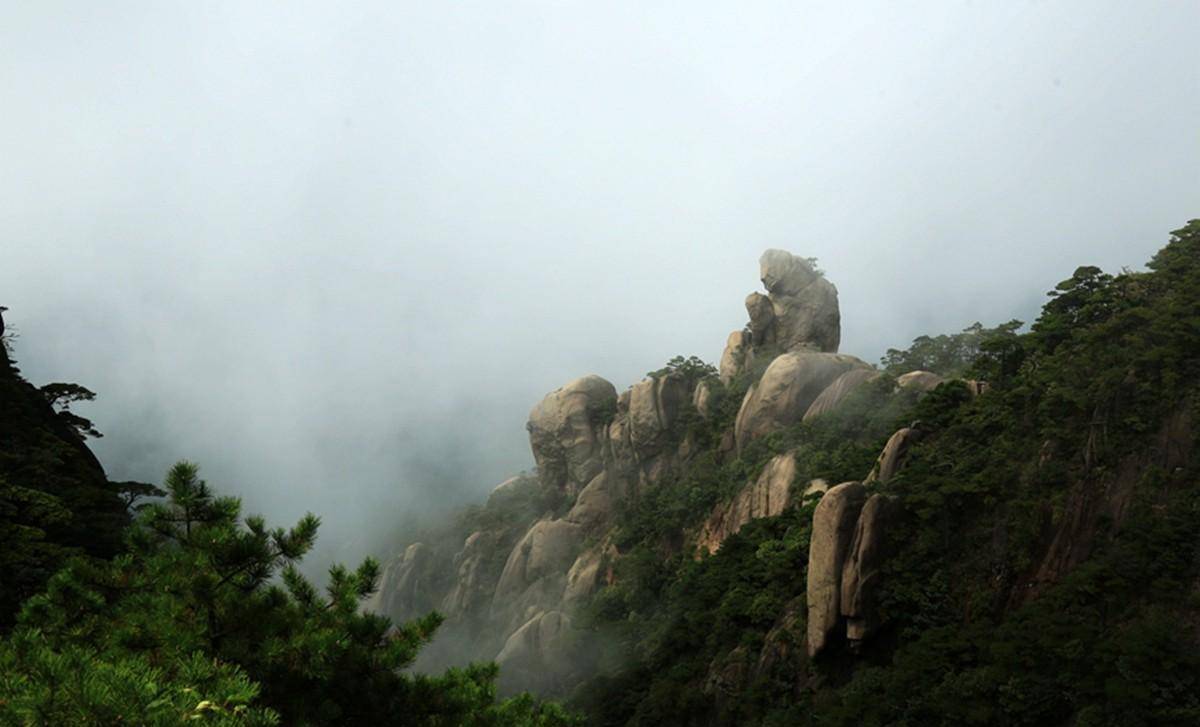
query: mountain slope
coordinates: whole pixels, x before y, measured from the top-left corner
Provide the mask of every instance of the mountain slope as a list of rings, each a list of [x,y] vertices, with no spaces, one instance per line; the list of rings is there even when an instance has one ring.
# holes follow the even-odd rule
[[[458,569],[425,592],[398,562],[392,589],[403,581],[411,603],[450,605],[451,630],[467,636],[443,657],[499,656],[522,685],[572,693],[596,724],[1189,724],[1197,720],[1198,518],[1194,440],[1200,366],[1200,222],[1177,231],[1144,272],[1108,275],[1087,266],[1059,285],[1027,334],[1015,324],[917,340],[908,352],[890,351],[881,372],[836,351],[836,292],[804,259],[773,253],[763,258],[765,294],[748,297],[749,327],[730,336],[719,377],[699,361],[679,359],[620,396],[591,377],[554,392],[530,415],[537,476],[522,479],[524,509],[490,504],[457,523],[422,535],[430,551]],[[444,595],[462,586],[468,573],[475,606],[462,611]],[[486,566],[470,547],[485,539],[509,555]]]

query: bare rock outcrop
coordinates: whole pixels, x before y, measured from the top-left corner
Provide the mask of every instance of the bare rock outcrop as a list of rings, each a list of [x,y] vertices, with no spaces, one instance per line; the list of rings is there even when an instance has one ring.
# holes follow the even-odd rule
[[[507,479],[495,486],[489,496],[488,501],[489,506],[495,506],[518,499],[537,486],[538,478],[534,475],[523,473]]]
[[[588,375],[574,380],[547,395],[531,412],[527,428],[540,479],[544,487],[557,489],[572,494],[577,493],[603,469],[603,433],[617,398],[615,389],[611,383],[597,375]]]
[[[753,439],[785,428],[800,421],[818,396],[841,375],[851,370],[860,368],[871,369],[868,364],[852,356],[828,353],[798,351],[784,354],[774,359],[759,381],[750,388],[744,399],[735,423],[735,436],[739,450]]]
[[[520,594],[540,580],[555,576],[564,576],[575,558],[583,535],[581,526],[566,520],[552,520],[544,519],[535,523],[516,545],[509,555],[498,582],[495,594],[497,602]]]
[[[916,370],[900,375],[896,380],[897,386],[902,389],[915,389],[923,392],[927,392],[931,391],[941,384],[945,382],[945,378],[935,373],[921,370]]]
[[[570,661],[572,630],[570,617],[558,610],[537,612],[508,637],[494,661],[501,667],[500,688],[505,692],[520,689],[535,689],[552,691],[568,684],[573,677],[573,669]]]
[[[617,558],[616,548],[609,542],[605,541],[592,546],[579,555],[567,574],[567,583],[563,598],[564,607],[573,606],[583,601],[594,593],[601,583],[610,580],[611,562]]]
[[[755,291],[745,298],[745,306],[750,318],[749,325],[752,345],[757,347],[775,343],[776,324],[776,315],[773,303],[769,297]]]
[[[674,373],[646,378],[620,394],[616,401],[615,414],[605,433],[607,446],[604,467],[611,486],[620,485],[625,487],[621,492],[623,497],[631,488],[654,484],[678,466],[688,456],[676,437],[678,425],[697,395],[686,378]]]
[[[841,574],[840,612],[847,620],[847,638],[853,641],[860,641],[868,637],[879,626],[878,601],[881,568],[888,554],[887,534],[898,518],[899,507],[896,501],[886,495],[878,493],[871,496],[863,507],[856,525],[852,542]]]
[[[444,564],[434,549],[419,541],[408,546],[403,553],[389,562],[382,573],[378,589],[364,605],[365,609],[385,615],[397,621],[404,621],[435,609],[440,595],[440,578]]]
[[[865,488],[858,482],[848,482],[837,485],[826,492],[814,511],[807,576],[807,602],[808,606],[807,649],[809,656],[814,656],[822,650],[835,631],[840,619],[841,576],[854,534],[858,517],[866,498]]]
[[[900,469],[911,446],[922,437],[921,430],[911,427],[905,427],[895,432],[889,439],[871,471],[865,480],[866,483],[878,482],[885,483],[893,477]]]
[[[774,319],[769,331],[762,334],[785,351],[804,349],[827,352],[836,352],[840,343],[840,315],[836,287],[815,269],[810,261],[782,250],[770,249],[760,257],[760,277],[769,294]]]
[[[736,377],[753,366],[756,360],[769,361],[780,353],[799,351],[836,353],[840,342],[840,313],[836,288],[815,268],[811,259],[799,257],[783,250],[769,249],[760,257],[760,278],[767,291],[767,295],[757,292],[751,293],[744,302],[750,320],[745,329],[730,334],[720,361],[720,380],[727,385]]]
[[[746,368],[752,344],[752,336],[747,330],[733,331],[729,336],[719,363],[719,379],[727,385]]]
[[[791,486],[796,474],[796,462],[794,453],[789,452],[775,457],[767,463],[757,479],[746,487],[731,501],[718,505],[701,528],[696,543],[697,553],[715,553],[726,539],[740,530],[742,526],[754,519],[778,515],[792,504]]]
[[[580,492],[574,505],[565,518],[569,522],[577,524],[588,530],[593,530],[610,521],[617,503],[625,496],[625,486],[622,478],[609,475],[608,471],[602,471]]]
[[[456,617],[483,608],[488,604],[496,586],[495,570],[488,567],[498,543],[498,534],[490,531],[475,531],[467,537],[461,550],[454,558],[455,578],[454,584],[442,603],[442,610],[450,617]]]
[[[640,457],[644,457],[661,450],[672,426],[685,409],[690,393],[686,380],[681,376],[671,374],[664,376],[652,377],[640,381],[631,388],[628,412],[631,442]]]
[[[802,495],[802,499],[818,494],[823,494],[830,489],[828,482],[824,479],[817,478],[817,479],[810,480]]]
[[[850,393],[862,385],[878,379],[882,374],[872,368],[855,368],[842,374],[820,393],[803,415],[803,421],[809,421],[818,416],[834,411]]]
[[[712,416],[717,397],[714,393],[714,386],[710,381],[702,380],[696,386],[693,392],[692,404],[697,413],[702,417],[706,419]]]

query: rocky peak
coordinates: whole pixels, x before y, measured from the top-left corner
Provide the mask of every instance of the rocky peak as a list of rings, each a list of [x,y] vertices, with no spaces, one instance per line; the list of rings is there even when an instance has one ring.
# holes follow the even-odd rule
[[[767,294],[752,292],[745,300],[749,321],[745,330],[732,333],[721,361],[721,379],[728,381],[751,365],[755,359],[794,351],[837,352],[840,342],[840,314],[836,287],[815,268],[811,259],[797,256],[783,250],[769,249],[760,257],[760,277]]]

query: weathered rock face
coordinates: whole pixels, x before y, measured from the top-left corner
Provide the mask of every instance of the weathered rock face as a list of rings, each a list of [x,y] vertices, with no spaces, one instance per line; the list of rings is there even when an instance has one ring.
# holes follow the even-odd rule
[[[454,584],[442,603],[442,610],[451,618],[485,608],[489,603],[496,586],[496,575],[488,567],[498,543],[497,533],[482,531],[476,531],[467,537],[462,549],[454,558],[455,576]]]
[[[624,481],[620,478],[611,476],[605,471],[599,474],[580,492],[574,505],[565,518],[569,522],[577,524],[588,530],[597,528],[610,520],[617,504],[625,495]]]
[[[752,484],[748,484],[732,501],[718,505],[701,528],[696,544],[698,553],[715,553],[726,539],[740,530],[742,526],[754,519],[778,515],[792,504],[791,486],[796,474],[796,462],[794,453],[786,453],[777,456],[768,462],[759,476]]]
[[[702,381],[698,383],[693,392],[692,404],[698,414],[702,417],[707,419],[712,416],[714,406],[716,397],[713,392],[713,387],[709,381]]]
[[[542,520],[535,523],[510,553],[498,582],[495,594],[497,600],[509,598],[521,593],[544,578],[565,574],[575,558],[582,535],[582,528],[577,524],[563,520]]]
[[[569,656],[571,652],[569,644],[572,634],[570,618],[556,609],[537,613],[509,636],[495,660],[501,668],[500,686],[503,691],[531,688],[545,690],[559,689],[573,678]]]
[[[575,380],[549,394],[532,410],[527,427],[539,477],[544,487],[554,488],[574,495],[603,470],[603,431],[616,405],[616,391],[612,384],[598,376],[590,375]]]
[[[809,656],[814,656],[822,650],[838,625],[841,612],[840,604],[842,571],[852,542],[858,517],[866,498],[865,489],[860,482],[848,482],[835,486],[826,492],[814,511],[807,576],[807,601],[808,605],[807,648]]]
[[[921,430],[905,427],[894,433],[889,439],[865,482],[869,483],[877,481],[885,483],[892,478],[901,467],[910,447],[921,438]]]
[[[887,532],[898,518],[899,509],[897,503],[886,495],[876,493],[871,496],[863,507],[855,528],[853,540],[843,567],[841,579],[840,612],[847,620],[847,638],[853,641],[860,641],[868,637],[879,625],[877,599],[880,583],[880,572],[888,552],[887,541]]]
[[[809,421],[818,416],[834,411],[849,394],[860,386],[881,377],[879,372],[869,368],[855,368],[840,375],[834,382],[824,389],[808,408],[803,417],[803,421]]]
[[[628,412],[631,442],[640,455],[644,456],[661,450],[670,429],[684,410],[690,395],[687,383],[681,376],[669,375],[655,378],[646,378],[631,388]]]
[[[896,381],[898,387],[904,389],[912,388],[921,391],[927,392],[931,391],[945,381],[943,377],[937,374],[927,371],[918,370],[906,373],[898,377]]]
[[[853,369],[870,369],[869,365],[853,356],[814,352],[792,352],[778,356],[765,371],[760,381],[753,385],[745,396],[735,423],[735,436],[739,449],[751,440],[799,422],[820,394],[840,376]]]
[[[719,363],[719,377],[722,382],[728,385],[736,376],[744,370],[747,365],[747,358],[751,348],[752,340],[751,334],[742,330],[732,332],[729,336],[723,353]]]
[[[746,298],[745,305],[750,319],[749,326],[751,333],[751,341],[753,346],[761,346],[775,343],[775,324],[776,316],[774,307],[770,298],[758,292],[753,292]]]
[[[691,403],[698,400],[703,407],[712,395],[710,390],[694,389],[685,378],[676,373],[643,379],[617,398],[615,415],[604,434],[606,447],[603,465],[611,487],[618,486],[623,497],[631,488],[652,485],[677,468],[689,455],[678,436],[678,425]]]
[[[537,487],[537,477],[532,475],[523,473],[510,478],[497,485],[492,491],[488,499],[488,505],[498,505],[519,498],[532,487]]]
[[[591,547],[581,553],[569,570],[567,576],[567,583],[563,599],[564,606],[573,606],[593,594],[600,584],[609,575],[604,568],[606,562],[616,560],[617,552],[614,546],[607,542],[602,542]]]
[[[786,351],[803,349],[836,353],[840,342],[840,317],[836,287],[817,272],[808,261],[785,251],[767,250],[760,259],[760,277],[769,294],[775,319],[769,330],[763,332],[764,339],[773,341]],[[760,334],[756,329],[755,338]]]
[[[805,489],[802,495],[802,498],[807,498],[818,493],[826,493],[829,489],[829,485],[826,480],[820,478],[811,480]]]
[[[408,546],[401,556],[392,560],[385,568],[381,578],[379,588],[364,605],[365,609],[385,615],[397,621],[407,620],[435,609],[441,592],[439,580],[444,564],[433,549],[423,543],[415,543]]]

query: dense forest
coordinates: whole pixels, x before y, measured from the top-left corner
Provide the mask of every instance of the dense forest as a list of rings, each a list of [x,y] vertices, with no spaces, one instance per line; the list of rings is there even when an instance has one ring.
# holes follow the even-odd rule
[[[294,566],[312,548],[320,520],[310,515],[288,529],[242,514],[235,487],[212,489],[188,461],[174,466],[160,485],[109,482],[83,439],[99,433],[69,405],[93,395],[75,384],[27,384],[5,349],[0,374],[0,722],[15,724],[296,724],[561,725],[1200,725],[1200,463],[1193,455],[1200,389],[1200,220],[1176,231],[1141,273],[1081,267],[1052,289],[1038,319],[922,337],[870,367],[837,352],[836,295],[810,261],[796,262],[805,286],[763,275],[770,295],[747,299],[751,325],[734,336],[720,368],[679,356],[620,396],[595,376],[555,392],[531,414],[530,435],[538,470],[501,485],[486,502],[442,523],[404,533],[406,548],[389,561],[334,568],[320,592]],[[797,412],[779,409],[768,427],[752,411],[783,364],[817,365],[825,378]],[[786,307],[801,297],[834,303],[798,330]],[[838,553],[833,613],[817,603],[828,553]],[[544,426],[569,399],[586,404]]]

